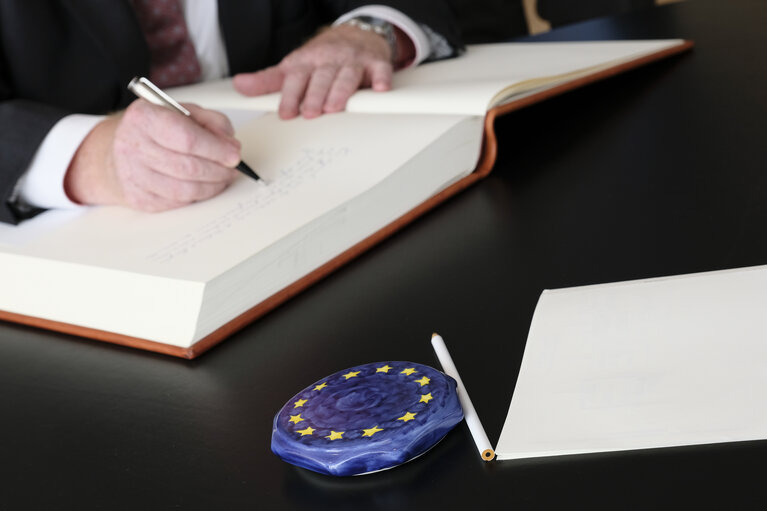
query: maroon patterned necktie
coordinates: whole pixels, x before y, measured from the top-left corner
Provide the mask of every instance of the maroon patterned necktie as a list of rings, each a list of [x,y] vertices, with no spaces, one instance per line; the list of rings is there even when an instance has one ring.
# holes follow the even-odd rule
[[[196,82],[200,79],[201,72],[199,63],[197,59],[194,46],[189,36],[184,17],[179,0],[131,0],[140,26],[143,32],[151,55],[150,74],[149,78],[160,88],[172,87]]]

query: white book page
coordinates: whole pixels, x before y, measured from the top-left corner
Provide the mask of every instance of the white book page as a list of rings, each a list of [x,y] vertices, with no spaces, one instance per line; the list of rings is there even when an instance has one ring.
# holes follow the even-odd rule
[[[767,315],[763,314],[767,297],[767,267],[751,268],[544,292],[535,311],[516,388],[496,452],[503,459],[639,449],[750,440],[767,438],[767,342]]]
[[[274,113],[259,117],[239,128],[237,135],[243,142],[243,159],[267,181],[254,181],[241,175],[228,190],[213,199],[168,212],[149,214],[118,207],[90,208],[70,221],[58,224],[55,229],[38,236],[30,235],[26,242],[2,246],[4,252],[46,259],[198,282],[206,282],[377,184],[465,118],[456,116],[396,116],[341,113],[310,120],[280,121]]]
[[[554,82],[566,75],[586,70],[597,71],[603,67],[634,59],[681,44],[682,40],[652,40],[645,41],[505,43],[468,46],[466,53],[458,58],[429,63],[395,73],[392,90],[384,93],[361,89],[348,101],[347,110],[351,112],[382,113],[416,113],[482,115],[492,106],[501,101],[501,95],[517,92],[509,89],[518,86],[521,93],[531,87],[539,87],[539,82],[526,87],[526,82],[543,78]],[[240,108],[275,111],[279,104],[279,94],[246,98],[238,94],[228,79],[179,88],[172,91],[172,95],[181,101],[196,102],[206,107],[219,109]]]

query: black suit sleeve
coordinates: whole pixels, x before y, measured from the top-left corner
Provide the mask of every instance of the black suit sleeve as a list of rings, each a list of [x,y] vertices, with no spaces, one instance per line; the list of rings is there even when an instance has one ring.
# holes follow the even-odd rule
[[[9,223],[18,223],[23,218],[15,208],[11,207],[10,200],[18,179],[25,172],[38,148],[50,129],[69,112],[55,107],[32,101],[15,98],[11,89],[10,80],[6,73],[7,66],[0,62],[0,152],[1,156],[0,161],[0,222]]]
[[[334,19],[356,8],[375,3],[389,6],[400,11],[418,23],[426,25],[434,31],[444,37],[453,48],[458,49],[463,48],[456,19],[447,1],[443,0],[387,0],[374,2],[361,0],[334,0],[325,2],[326,6],[331,9]]]

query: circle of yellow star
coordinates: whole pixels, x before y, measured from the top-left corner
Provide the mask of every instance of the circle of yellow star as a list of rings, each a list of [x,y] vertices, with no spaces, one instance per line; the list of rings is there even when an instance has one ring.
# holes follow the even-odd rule
[[[305,399],[300,399],[294,403],[294,407],[303,407],[303,405],[308,401]]]
[[[421,386],[427,385],[430,381],[430,380],[428,377],[424,376],[420,379],[419,380],[415,380],[416,383],[420,383]]]
[[[327,383],[323,383],[318,385],[312,390],[318,391],[323,389],[327,387]]]
[[[344,432],[340,432],[332,431],[331,429],[330,435],[326,436],[325,438],[332,440],[342,439],[342,436]]]
[[[412,375],[412,374],[418,372],[413,368],[407,368],[403,370],[402,369],[401,374]]]
[[[293,416],[292,414],[290,417],[289,422],[296,424],[304,420],[301,416],[300,414]]]
[[[373,428],[367,429],[363,429],[363,437],[372,437],[374,434],[383,430],[382,428],[378,428],[378,426],[374,426]]]
[[[353,371],[343,375],[345,379],[349,379],[355,377],[359,375],[360,371]]]
[[[397,419],[398,420],[402,420],[403,422],[407,422],[414,419],[414,417],[418,414],[416,413],[407,412],[405,415]]]
[[[376,369],[376,372],[389,373],[387,372],[393,368],[387,364],[387,365],[384,366]]]
[[[301,434],[301,436],[310,435],[314,432],[314,428],[310,427],[306,427],[308,428],[301,430],[296,430],[298,431],[296,432]]]
[[[430,392],[429,394],[422,395],[420,401],[418,402],[428,403],[433,397]]]

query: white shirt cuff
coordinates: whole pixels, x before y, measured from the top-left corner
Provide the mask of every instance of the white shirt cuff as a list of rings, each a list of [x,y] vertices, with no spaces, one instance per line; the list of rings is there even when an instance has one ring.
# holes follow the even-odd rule
[[[78,114],[73,114],[60,119],[49,132],[38,149],[29,167],[18,183],[19,199],[28,205],[46,209],[74,209],[82,206],[71,201],[67,196],[64,190],[64,177],[71,161],[76,151],[86,136],[105,116],[101,116]]]
[[[417,23],[397,9],[382,5],[367,5],[353,10],[345,14],[336,20],[333,24],[334,26],[342,23],[352,18],[362,16],[368,16],[382,19],[394,25],[401,30],[410,38],[414,45],[415,49],[415,58],[411,65],[416,65],[422,62],[430,56],[432,50],[430,41],[426,34]]]

